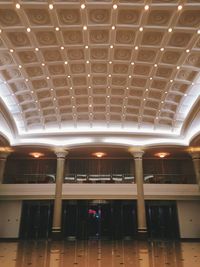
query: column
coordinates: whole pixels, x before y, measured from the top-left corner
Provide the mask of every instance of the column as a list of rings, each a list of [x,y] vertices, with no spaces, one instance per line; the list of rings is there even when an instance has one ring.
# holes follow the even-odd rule
[[[145,238],[147,235],[146,212],[145,209],[144,190],[143,181],[143,173],[142,156],[144,152],[142,151],[138,151],[140,152],[133,152],[134,159],[135,163],[135,176],[137,187],[137,212],[138,230],[138,237],[141,238]]]
[[[0,184],[4,183],[3,182],[4,176],[5,167],[7,158],[9,154],[8,152],[0,152]]]
[[[195,152],[191,152],[190,155],[191,155],[194,167],[195,174],[196,178],[196,181],[199,186],[199,190],[200,188],[200,153]]]
[[[59,151],[54,153],[57,155],[57,161],[56,180],[55,198],[54,203],[53,219],[52,232],[52,238],[55,239],[59,239],[61,236],[61,229],[62,209],[62,188],[64,176],[65,158],[68,153],[68,151]]]

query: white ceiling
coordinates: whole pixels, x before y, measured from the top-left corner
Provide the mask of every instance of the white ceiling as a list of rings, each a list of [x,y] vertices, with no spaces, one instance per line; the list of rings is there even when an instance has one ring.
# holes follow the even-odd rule
[[[17,2],[0,0],[0,95],[16,124],[18,137],[14,143],[28,135],[27,143],[31,142],[38,137],[32,133],[45,134],[46,143],[56,143],[62,145],[63,140],[54,135],[50,141],[50,135],[56,133],[71,133],[80,134],[93,132],[149,134],[154,135],[157,140],[164,134],[176,142],[189,113],[193,109],[194,105],[200,94],[200,0],[179,1],[171,0],[97,1],[93,0],[83,1],[74,0],[68,1],[36,1],[26,0]],[[66,146],[71,142],[64,141]]]

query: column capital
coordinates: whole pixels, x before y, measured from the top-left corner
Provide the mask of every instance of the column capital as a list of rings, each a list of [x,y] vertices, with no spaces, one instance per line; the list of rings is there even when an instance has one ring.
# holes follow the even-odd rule
[[[10,153],[11,152],[6,152],[0,151],[0,160],[6,160]]]
[[[190,151],[189,153],[193,160],[200,160],[200,152],[198,152]]]
[[[54,152],[56,155],[58,160],[60,158],[65,158],[69,153],[69,151],[62,149],[55,149]]]
[[[145,151],[131,151],[131,153],[135,160],[136,159],[142,159],[144,152]]]

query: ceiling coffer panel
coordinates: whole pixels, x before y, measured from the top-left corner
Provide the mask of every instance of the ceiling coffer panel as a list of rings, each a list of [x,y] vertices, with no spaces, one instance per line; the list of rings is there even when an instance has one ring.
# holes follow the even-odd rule
[[[131,1],[121,0],[117,2],[117,6],[113,7],[113,1],[85,1],[83,6],[80,1],[51,1],[52,6],[45,1],[35,1],[20,1],[18,6],[12,1],[0,3],[0,78],[7,86],[9,95],[16,108],[8,107],[13,113],[13,118],[21,116],[24,127],[23,131],[31,131],[35,129],[44,129],[50,125],[58,129],[69,126],[77,127],[85,122],[92,127],[98,122],[103,122],[109,127],[116,123],[121,127],[128,125],[142,129],[142,126],[151,125],[154,130],[166,127],[172,131],[177,119],[179,125],[183,125],[185,116],[178,117],[179,110],[188,109],[189,102],[185,101],[187,97],[194,98],[195,94],[192,88],[199,76],[200,62],[200,1],[188,1],[181,8],[177,0],[166,1],[152,0],[148,7],[145,0]]]

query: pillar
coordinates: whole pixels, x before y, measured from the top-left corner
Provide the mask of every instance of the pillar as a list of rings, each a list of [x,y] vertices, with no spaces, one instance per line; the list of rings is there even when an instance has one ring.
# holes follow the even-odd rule
[[[3,182],[4,176],[5,167],[7,158],[9,154],[10,153],[4,152],[0,152],[0,184],[4,183]]]
[[[137,213],[138,231],[138,237],[142,239],[146,237],[147,235],[146,213],[145,206],[144,194],[143,177],[143,172],[142,157],[144,152],[142,151],[138,152],[133,152],[134,159],[135,163],[135,176],[137,187]]]
[[[57,160],[56,179],[55,197],[54,204],[53,218],[52,233],[52,237],[53,239],[57,239],[61,238],[61,233],[62,205],[62,188],[64,176],[65,160],[65,158],[68,153],[67,151],[60,151],[55,153],[57,156]]]
[[[190,155],[191,155],[194,167],[194,170],[197,184],[199,185],[199,190],[200,188],[200,153],[195,152],[191,152]]]

